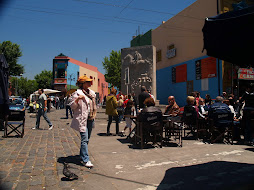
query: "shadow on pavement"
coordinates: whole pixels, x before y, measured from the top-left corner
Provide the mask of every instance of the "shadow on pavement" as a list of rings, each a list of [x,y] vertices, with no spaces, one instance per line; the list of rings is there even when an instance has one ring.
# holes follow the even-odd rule
[[[80,159],[80,156],[79,155],[75,155],[75,156],[62,157],[58,158],[57,162],[59,163],[63,163],[61,164],[65,163],[63,162],[70,163],[77,165],[82,166]]]
[[[163,179],[157,189],[160,190],[177,189],[186,190],[184,189],[192,190],[190,189],[209,190],[231,190],[242,189],[240,190],[254,189],[254,164],[240,163],[235,162],[217,161],[213,161],[215,162],[210,162],[202,164],[182,167],[172,168],[167,170]]]
[[[163,142],[163,147],[178,147],[179,145],[175,142]]]
[[[254,152],[254,148],[246,148],[245,150],[251,151]]]
[[[107,134],[105,133],[97,133],[98,136],[107,136]]]

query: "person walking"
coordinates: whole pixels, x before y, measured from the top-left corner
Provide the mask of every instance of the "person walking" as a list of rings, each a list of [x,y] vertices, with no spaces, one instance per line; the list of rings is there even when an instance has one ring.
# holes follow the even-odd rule
[[[89,97],[84,94],[84,90],[86,85],[86,82],[89,82],[93,80],[85,76],[82,76],[78,78],[77,82],[77,86],[81,87],[78,90],[73,93],[69,99],[69,104],[74,113],[72,122],[71,123],[71,128],[80,132],[81,140],[80,152],[81,164],[89,168],[93,167],[93,165],[90,160],[89,158],[88,151],[88,140],[89,142],[88,135],[87,123],[89,111],[89,101],[90,101]]]
[[[112,89],[111,92],[112,93],[108,95],[106,99],[106,113],[108,116],[107,134],[107,136],[111,135],[110,130],[110,126],[112,122],[113,118],[116,122],[116,135],[120,135],[119,132],[119,120],[118,113],[116,108],[117,108],[116,89]]]
[[[47,94],[47,112],[50,112],[51,108],[51,99]]]
[[[57,95],[55,98],[56,110],[60,109],[59,105],[60,101],[59,97]]]
[[[40,119],[42,115],[46,121],[47,122],[49,126],[49,130],[52,130],[54,126],[52,124],[47,116],[47,98],[43,91],[43,89],[40,89],[38,90],[39,98],[37,101],[38,105],[39,103],[39,108],[37,114],[36,126],[31,129],[39,129],[40,123]]]
[[[68,114],[69,111],[72,119],[73,118],[72,111],[70,105],[69,106],[68,101],[70,97],[70,95],[68,94],[65,100],[66,116],[66,119],[68,119],[69,112]]]

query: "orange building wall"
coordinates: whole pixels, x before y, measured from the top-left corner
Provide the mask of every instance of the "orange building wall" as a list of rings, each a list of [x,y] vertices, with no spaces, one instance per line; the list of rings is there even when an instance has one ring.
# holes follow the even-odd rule
[[[205,50],[202,54],[203,44],[203,36],[202,29],[204,25],[205,18],[208,17],[217,15],[217,0],[198,0],[182,11],[154,30],[152,32],[152,45],[156,46],[156,51],[160,50],[162,51],[161,55],[162,59],[160,62],[157,62],[157,70],[167,67],[193,59],[199,57],[207,55],[206,54]],[[166,56],[167,48],[170,44],[174,44],[176,49],[176,56],[168,59]]]

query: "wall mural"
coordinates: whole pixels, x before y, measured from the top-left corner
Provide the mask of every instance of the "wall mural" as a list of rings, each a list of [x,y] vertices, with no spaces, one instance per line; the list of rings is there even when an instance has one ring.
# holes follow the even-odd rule
[[[141,86],[146,86],[147,90],[149,90],[153,93],[153,87],[152,83],[154,82],[153,79],[154,72],[153,69],[153,55],[152,46],[147,46],[149,47],[141,48],[142,47],[136,48],[140,50],[138,51],[134,48],[122,49],[122,80],[121,78],[122,92],[125,94],[133,93],[134,92],[137,96],[140,92]],[[124,82],[127,77],[129,79],[128,83]],[[128,67],[129,72],[124,72]],[[124,76],[128,73],[130,75],[128,76]]]

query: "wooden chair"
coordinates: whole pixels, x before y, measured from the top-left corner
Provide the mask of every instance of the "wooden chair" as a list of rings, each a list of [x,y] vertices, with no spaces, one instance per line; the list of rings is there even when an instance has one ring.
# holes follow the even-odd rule
[[[24,134],[25,120],[25,111],[10,111],[10,114],[5,118],[4,133],[4,138],[11,136],[9,135],[15,132],[18,137],[23,138]]]

